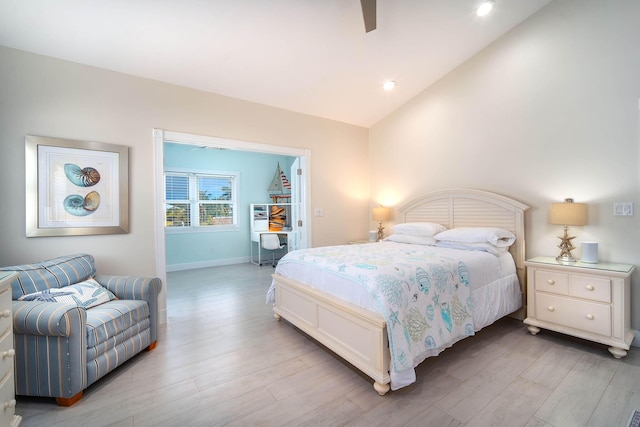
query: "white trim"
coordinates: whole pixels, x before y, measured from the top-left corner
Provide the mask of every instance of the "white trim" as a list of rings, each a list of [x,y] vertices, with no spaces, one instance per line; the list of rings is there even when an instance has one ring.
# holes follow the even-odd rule
[[[165,141],[179,144],[198,145],[215,148],[223,148],[231,150],[250,151],[274,154],[305,157],[310,155],[310,151],[305,149],[301,149],[289,147],[270,145],[259,143],[227,139],[218,137],[197,135],[179,132],[163,130]]]
[[[163,143],[164,139],[163,130],[159,129],[153,129],[153,138],[154,142],[153,146],[155,167],[154,168],[154,186],[156,202],[156,207],[155,211],[156,215],[155,221],[156,235],[156,240],[155,244],[156,252],[156,276],[162,280],[163,286],[158,298],[159,306],[159,323],[163,324],[167,323],[167,296],[166,263],[166,251],[164,231],[164,218],[165,214],[164,209],[164,154]]]

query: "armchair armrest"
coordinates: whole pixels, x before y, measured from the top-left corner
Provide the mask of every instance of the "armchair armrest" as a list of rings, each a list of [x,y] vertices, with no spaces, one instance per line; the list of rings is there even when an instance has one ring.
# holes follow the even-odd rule
[[[84,308],[71,304],[36,301],[12,301],[13,314],[14,342],[16,353],[15,361],[16,385],[16,394],[31,396],[46,396],[69,399],[82,392],[86,385],[86,312]]]
[[[156,299],[161,289],[162,284],[159,278],[130,276],[96,275],[95,280],[115,294],[119,299],[148,300],[151,298]]]
[[[12,301],[13,315],[13,323],[14,333],[26,335],[53,336],[69,337],[73,332],[82,334],[86,333],[83,328],[86,323],[86,311],[82,308],[72,304],[65,304],[52,302],[32,301]]]
[[[151,341],[154,344],[157,340],[158,318],[158,296],[162,287],[162,281],[158,278],[130,276],[96,275],[95,280],[103,286],[115,294],[118,298],[123,299],[143,300],[147,302],[149,307],[151,326],[150,325]]]

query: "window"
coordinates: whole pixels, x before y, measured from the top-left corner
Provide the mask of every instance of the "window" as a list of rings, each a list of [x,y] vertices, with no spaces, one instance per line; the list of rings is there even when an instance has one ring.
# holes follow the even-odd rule
[[[186,229],[193,230],[197,228],[213,230],[218,229],[227,229],[237,227],[237,188],[238,174],[230,173],[196,173],[171,171],[165,173],[165,203],[166,209],[165,228],[170,229]]]

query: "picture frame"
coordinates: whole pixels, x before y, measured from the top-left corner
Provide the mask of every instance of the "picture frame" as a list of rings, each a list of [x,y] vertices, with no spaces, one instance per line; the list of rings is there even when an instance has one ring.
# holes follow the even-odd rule
[[[129,232],[129,190],[128,179],[129,147],[90,141],[85,141],[27,135],[25,141],[26,177],[26,237],[32,237],[124,234]]]

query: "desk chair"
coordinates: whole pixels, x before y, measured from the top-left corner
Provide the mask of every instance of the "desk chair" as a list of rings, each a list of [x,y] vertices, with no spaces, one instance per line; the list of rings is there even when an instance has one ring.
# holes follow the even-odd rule
[[[274,233],[268,233],[270,234],[264,233],[266,234],[261,234],[261,247],[267,250],[272,251],[272,266],[275,267],[276,263],[275,255],[276,251],[284,249],[288,244],[281,242],[278,234]]]

